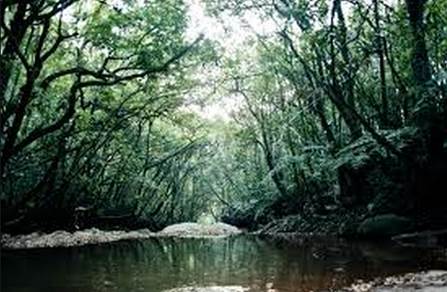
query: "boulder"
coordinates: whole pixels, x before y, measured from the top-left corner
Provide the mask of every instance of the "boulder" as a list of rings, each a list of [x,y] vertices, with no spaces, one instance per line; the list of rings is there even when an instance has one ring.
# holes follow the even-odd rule
[[[392,236],[408,232],[413,228],[413,221],[405,217],[400,216],[393,214],[384,214],[365,219],[363,222],[361,222],[357,230],[360,236],[373,237],[391,238]]]
[[[163,236],[186,237],[206,237],[225,236],[236,235],[242,233],[238,228],[228,224],[223,223],[203,224],[189,222],[185,222],[168,226],[158,233],[158,236]]]

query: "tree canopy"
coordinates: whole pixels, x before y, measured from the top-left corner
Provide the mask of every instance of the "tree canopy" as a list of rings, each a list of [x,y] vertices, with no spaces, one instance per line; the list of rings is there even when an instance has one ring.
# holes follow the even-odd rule
[[[250,228],[256,228],[289,216],[311,217],[338,223],[337,219],[359,221],[370,215],[391,213],[413,218],[422,225],[445,224],[445,176],[447,172],[447,0],[386,1],[309,0],[149,1],[53,0],[3,0],[0,5],[0,190],[2,226],[11,230],[69,228],[93,225],[160,228],[173,222],[197,220],[205,215]],[[210,18],[225,29],[220,39],[206,30],[191,37],[191,8],[198,4]],[[242,24],[245,36],[240,36],[240,43],[231,47],[231,22],[236,19]],[[212,106],[220,108],[221,117],[206,116]],[[249,26],[252,20],[265,28]]]

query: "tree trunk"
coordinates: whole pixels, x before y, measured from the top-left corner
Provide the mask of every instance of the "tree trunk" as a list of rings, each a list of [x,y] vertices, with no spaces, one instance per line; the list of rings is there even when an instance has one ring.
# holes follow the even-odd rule
[[[412,56],[412,61],[413,77],[420,91],[424,88],[431,79],[431,66],[430,66],[427,48],[425,40],[425,35],[424,12],[427,0],[406,0],[406,4],[411,28],[413,41]]]
[[[377,55],[379,59],[379,68],[380,88],[380,92],[382,105],[381,116],[382,125],[386,127],[389,126],[388,115],[388,103],[387,90],[385,66],[384,45],[383,39],[381,33],[380,17],[379,6],[378,0],[374,0],[374,17],[375,23],[376,45]]]

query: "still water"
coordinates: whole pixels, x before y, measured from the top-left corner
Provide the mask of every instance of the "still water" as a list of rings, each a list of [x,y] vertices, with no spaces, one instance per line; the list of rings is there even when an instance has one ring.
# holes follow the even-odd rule
[[[47,249],[27,251],[3,251],[1,255],[1,292],[20,291],[56,291],[60,292],[85,291],[145,291],[156,292],[178,287],[194,286],[235,285],[246,287],[253,291],[265,291],[270,288],[276,291],[318,291],[346,285],[359,278],[370,279],[375,277],[428,269],[447,269],[447,263],[432,256],[431,252],[376,243],[358,243],[324,240],[316,240],[306,243],[295,243],[264,240],[254,237],[241,236],[223,239],[181,239],[157,238],[141,241],[122,242],[97,246],[91,246],[63,249]]]

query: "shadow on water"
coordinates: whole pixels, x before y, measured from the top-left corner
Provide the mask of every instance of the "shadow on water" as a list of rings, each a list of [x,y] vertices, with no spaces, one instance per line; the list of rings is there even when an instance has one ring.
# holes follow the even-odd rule
[[[1,252],[1,291],[56,291],[60,292],[83,291],[160,291],[177,287],[191,286],[234,285],[249,287],[251,291],[267,291],[266,287],[273,288],[277,291],[314,291],[347,285],[357,278],[369,279],[379,276],[429,269],[446,269],[447,264],[432,257],[430,252],[422,250],[398,247],[385,243],[381,244],[338,241],[330,240],[317,240],[300,244],[294,243],[262,240],[255,237],[240,236],[224,239],[191,239],[157,238],[141,241],[121,242],[112,244],[64,249],[53,249],[26,251]]]

